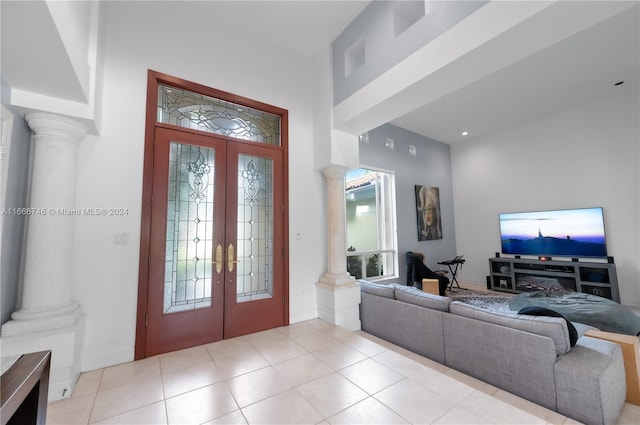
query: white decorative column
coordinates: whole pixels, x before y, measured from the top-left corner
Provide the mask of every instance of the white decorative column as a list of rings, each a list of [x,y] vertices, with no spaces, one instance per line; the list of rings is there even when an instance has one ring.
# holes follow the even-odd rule
[[[82,342],[84,319],[80,306],[71,299],[71,274],[75,215],[81,214],[75,204],[77,150],[80,142],[87,135],[87,129],[74,119],[47,113],[33,112],[25,117],[34,134],[32,141],[33,159],[31,171],[31,185],[28,209],[26,244],[24,260],[24,276],[20,309],[12,314],[12,319],[2,326],[2,356],[49,349],[53,351],[52,356],[49,399],[53,400],[68,396],[79,374],[79,356]]]
[[[327,272],[319,278],[317,289],[319,318],[338,326],[351,330],[359,330],[361,326],[359,316],[360,292],[359,286],[346,270],[346,243],[345,178],[347,168],[339,166],[329,166],[323,170],[327,182],[328,256]]]

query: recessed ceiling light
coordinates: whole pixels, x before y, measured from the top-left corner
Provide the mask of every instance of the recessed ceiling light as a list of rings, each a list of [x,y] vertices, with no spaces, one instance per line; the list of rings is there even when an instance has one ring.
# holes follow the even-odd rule
[[[467,136],[469,133],[466,131],[464,131],[460,134],[462,134],[462,136]]]

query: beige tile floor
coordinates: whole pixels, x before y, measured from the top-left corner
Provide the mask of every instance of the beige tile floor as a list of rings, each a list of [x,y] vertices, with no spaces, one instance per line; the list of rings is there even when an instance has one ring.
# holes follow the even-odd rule
[[[48,424],[361,424],[575,424],[575,421],[362,332],[349,332],[319,320],[313,320],[246,336],[170,353],[82,374],[71,398],[48,404]],[[618,424],[639,424],[640,407],[626,403]]]

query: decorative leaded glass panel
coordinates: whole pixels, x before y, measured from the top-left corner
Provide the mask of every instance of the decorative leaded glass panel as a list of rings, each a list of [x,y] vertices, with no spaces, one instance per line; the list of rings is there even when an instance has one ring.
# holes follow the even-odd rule
[[[235,138],[278,146],[280,145],[280,117],[277,115],[192,92],[163,85],[159,85],[158,102],[158,122],[166,123],[179,126],[218,134]]]
[[[163,310],[165,314],[211,306],[212,286],[212,263],[214,218],[214,179],[215,149],[171,142],[170,147],[168,186],[164,305]]]
[[[237,256],[239,261],[237,265],[237,302],[243,302],[273,297],[273,265],[271,261],[273,253],[273,218],[274,214],[273,201],[273,160],[266,158],[247,155],[240,155],[238,159],[238,193]]]

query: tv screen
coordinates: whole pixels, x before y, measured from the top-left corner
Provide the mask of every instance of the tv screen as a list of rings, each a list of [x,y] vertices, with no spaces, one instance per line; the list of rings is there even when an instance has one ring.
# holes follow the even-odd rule
[[[505,213],[499,215],[501,238],[501,248],[503,254],[542,256],[593,257],[607,257],[603,210],[602,208],[583,208],[548,211]]]

